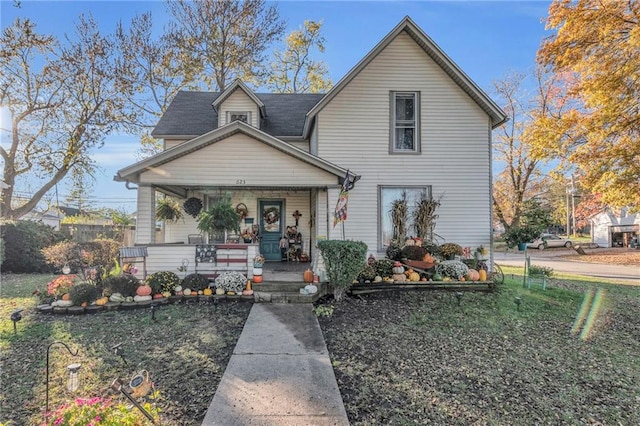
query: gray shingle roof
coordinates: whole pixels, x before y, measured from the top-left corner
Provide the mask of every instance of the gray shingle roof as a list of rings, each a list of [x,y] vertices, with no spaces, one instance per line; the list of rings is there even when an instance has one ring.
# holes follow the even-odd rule
[[[218,116],[210,104],[219,96],[219,92],[208,92],[182,91],[177,94],[152,132],[153,136],[190,136],[201,135],[217,128]],[[256,93],[257,97],[264,103],[267,115],[261,122],[261,130],[273,136],[301,136],[306,114],[324,95],[320,94],[280,94]]]

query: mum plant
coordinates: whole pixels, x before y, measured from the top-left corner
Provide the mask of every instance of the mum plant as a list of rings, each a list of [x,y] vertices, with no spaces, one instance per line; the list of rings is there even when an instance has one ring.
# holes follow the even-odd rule
[[[448,277],[455,280],[459,280],[465,277],[468,273],[469,269],[467,265],[461,261],[455,260],[445,260],[436,265],[435,272],[443,277]]]
[[[61,275],[49,282],[47,286],[47,294],[55,297],[59,297],[66,293],[69,293],[70,289],[75,285],[78,280],[78,276],[74,274],[70,275]]]
[[[215,280],[215,286],[222,289],[226,291],[232,291],[236,293],[240,293],[244,290],[247,279],[244,275],[239,272],[235,271],[228,271],[220,274]]]
[[[456,255],[461,255],[463,254],[463,250],[461,246],[455,243],[445,243],[440,246],[440,252],[442,256],[446,259],[450,259],[454,257]]]
[[[180,279],[177,274],[169,271],[161,271],[152,274],[147,277],[146,282],[147,285],[151,286],[153,294],[154,293],[168,292],[173,293],[175,288],[180,285]]]

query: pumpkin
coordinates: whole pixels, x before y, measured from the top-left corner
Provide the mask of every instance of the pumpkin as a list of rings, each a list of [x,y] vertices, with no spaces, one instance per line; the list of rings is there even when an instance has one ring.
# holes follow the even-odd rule
[[[154,294],[153,297],[153,299],[158,299],[166,297],[162,294],[157,293],[159,294]]]
[[[152,296],[148,295],[137,295],[133,297],[133,301],[137,302],[141,302],[148,301],[152,300]]]
[[[118,303],[126,301],[125,300],[125,298],[119,293],[114,293],[109,297],[109,301]]]
[[[227,291],[226,294],[230,296],[234,296],[237,294],[233,291]]]
[[[474,269],[469,269],[467,275],[467,276],[470,281],[478,281],[480,277],[480,275],[478,271]]]
[[[433,280],[436,281],[442,281],[443,279],[442,275],[438,273],[435,273],[433,276]]]
[[[263,276],[261,275],[257,275],[253,277],[253,282],[256,283],[262,283],[263,281]]]
[[[397,282],[404,282],[406,279],[406,275],[405,277],[404,273],[399,273],[401,274],[393,274],[392,279]]]
[[[84,301],[86,302],[82,302],[81,305],[81,307],[85,307],[85,309],[88,305],[88,302]]]
[[[109,302],[109,298],[105,297],[101,297],[95,301],[95,304],[99,306],[103,306],[107,303]]]
[[[425,254],[423,258],[423,262],[430,263],[434,263],[435,259],[434,258],[431,254],[427,253],[428,254]]]
[[[213,294],[213,290],[212,292],[211,288],[207,288],[203,290],[203,295],[209,296]]]
[[[478,271],[479,275],[479,281],[481,281],[483,282],[487,280],[487,271],[483,269],[482,269]]]
[[[192,290],[188,288],[186,288],[183,290],[183,294],[186,296],[188,296],[192,295]]]
[[[246,289],[242,291],[242,295],[247,296],[253,295],[254,291],[250,289]]]
[[[216,288],[215,293],[217,295],[224,295],[225,293],[224,289],[220,288],[222,287],[217,287],[219,288]]]
[[[312,283],[313,281],[313,272],[311,269],[307,269],[303,274],[303,278],[305,283]]]
[[[416,282],[420,280],[420,277],[418,273],[416,272],[411,272],[408,277],[409,279],[409,281]]]
[[[64,301],[68,301],[70,300],[70,296],[69,293],[64,293],[61,298]]]
[[[425,282],[427,281],[427,278],[423,276],[424,277],[421,277],[420,281]]]
[[[148,285],[140,285],[136,290],[136,295],[141,296],[146,296],[150,295],[152,290],[150,286]]]
[[[404,267],[400,266],[394,266],[392,269],[393,274],[404,274],[405,270],[404,271]]]

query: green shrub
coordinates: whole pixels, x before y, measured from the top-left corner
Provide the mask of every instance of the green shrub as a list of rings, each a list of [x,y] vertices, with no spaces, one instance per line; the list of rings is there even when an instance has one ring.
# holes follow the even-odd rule
[[[406,246],[402,248],[401,253],[401,258],[405,258],[411,260],[422,261],[424,257],[428,252],[426,249],[420,246],[414,246]]]
[[[374,262],[373,265],[377,275],[384,277],[391,277],[393,273],[392,270],[394,262],[388,259],[379,259]]]
[[[202,275],[197,273],[193,273],[188,275],[183,279],[181,284],[183,288],[188,288],[196,291],[203,290],[209,286],[209,282],[208,278]]]
[[[371,265],[366,265],[359,273],[357,277],[358,280],[370,281],[374,280],[376,275],[376,271],[374,267]]]
[[[37,273],[52,272],[52,267],[46,263],[45,259],[41,251],[45,247],[54,244],[59,241],[59,235],[49,226],[40,223],[29,221],[6,221],[0,225],[0,236],[4,239],[5,257],[1,268],[1,272],[27,273]]]
[[[352,283],[356,278],[366,260],[367,246],[365,243],[358,241],[325,240],[318,242],[318,247],[322,254],[330,283],[334,289],[334,296],[337,301],[341,301],[345,293],[350,287]]]
[[[529,275],[535,277],[540,277],[544,276],[548,278],[552,277],[554,273],[553,269],[554,268],[535,265],[530,265],[529,270]]]
[[[105,293],[109,294],[118,293],[125,297],[134,296],[136,295],[136,291],[141,282],[133,276],[129,274],[121,274],[123,275],[111,276],[107,277],[102,283]]]
[[[400,242],[396,240],[391,240],[393,241],[390,241],[389,245],[386,250],[386,256],[387,258],[395,261],[396,260],[400,260],[401,258],[401,252],[402,246]]]
[[[169,271],[160,271],[147,276],[146,282],[152,289],[153,293],[165,292],[169,292],[173,293],[175,288],[180,285],[180,279],[177,274]],[[161,291],[157,291],[158,288]]]
[[[79,306],[83,303],[90,303],[97,299],[97,291],[95,286],[89,283],[81,283],[74,286],[69,290],[69,294],[70,298],[74,305]]]
[[[104,268],[106,273],[108,274],[115,264],[119,256],[119,251],[120,243],[117,241],[112,239],[101,238],[89,242],[81,243],[82,257],[83,264],[90,267],[96,266],[100,266]]]

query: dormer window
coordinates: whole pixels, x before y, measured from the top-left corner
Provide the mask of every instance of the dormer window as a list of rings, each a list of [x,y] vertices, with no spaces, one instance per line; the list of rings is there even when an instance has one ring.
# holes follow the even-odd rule
[[[251,113],[248,111],[228,111],[227,114],[227,123],[231,123],[235,121],[241,121],[246,123],[249,124],[251,123]]]

